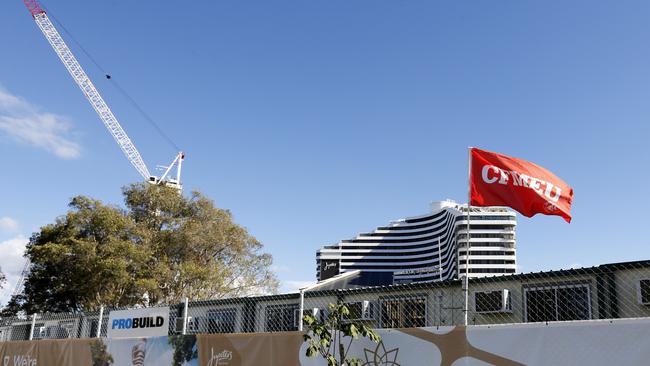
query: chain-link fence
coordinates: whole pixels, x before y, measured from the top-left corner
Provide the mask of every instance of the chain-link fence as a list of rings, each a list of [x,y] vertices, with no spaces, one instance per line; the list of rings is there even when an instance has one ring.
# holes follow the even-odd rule
[[[97,337],[97,325],[98,313],[88,313],[78,314],[64,313],[32,314],[28,316],[20,316],[3,318],[0,324],[0,341],[27,340],[50,339],[84,338]]]
[[[595,267],[475,278],[469,280],[467,295],[467,310],[465,306],[466,293],[463,282],[459,280],[366,287],[350,286],[345,278],[355,273],[345,274],[328,281],[327,286],[316,285],[312,291],[308,288],[298,293],[196,301],[169,305],[169,334],[232,333],[295,331],[301,328],[300,322],[305,314],[324,320],[328,315],[328,304],[341,302],[347,304],[350,311],[349,319],[365,323],[375,328],[403,328],[433,326],[464,325],[466,312],[468,326],[515,323],[551,323],[569,321],[650,317],[650,260],[603,265]],[[20,317],[3,318],[0,323],[0,340],[52,339],[106,337],[110,312],[123,309],[102,309],[101,312],[74,314],[30,314]],[[347,287],[336,289],[338,280]]]
[[[200,332],[265,332],[299,330],[301,301],[304,315],[313,315],[317,318],[327,316],[328,304],[339,302],[347,303],[351,313],[350,319],[364,322],[376,328],[399,328],[454,325],[481,325],[515,323],[541,323],[584,320],[650,317],[650,261],[639,261],[587,268],[476,278],[470,278],[467,295],[467,310],[465,307],[465,291],[462,281],[457,280],[372,287],[305,291],[302,302],[299,294],[207,302],[202,306],[191,306],[189,312],[190,316],[198,317],[197,324],[205,324]]]
[[[484,278],[471,280],[469,288],[469,309],[468,320],[469,324],[520,323],[525,322],[531,323],[602,319],[650,317],[650,261],[641,261],[606,265],[595,267]]]

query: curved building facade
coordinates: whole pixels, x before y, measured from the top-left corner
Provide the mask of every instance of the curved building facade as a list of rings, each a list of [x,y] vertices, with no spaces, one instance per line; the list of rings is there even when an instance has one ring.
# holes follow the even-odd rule
[[[479,277],[516,273],[515,231],[516,223],[515,213],[502,207],[471,207],[470,218],[470,242],[469,259],[466,251],[467,233],[467,206],[449,200],[434,203],[432,213],[393,221],[389,225],[380,227],[372,232],[359,234],[356,238],[342,241],[335,245],[326,246],[317,251],[317,276],[320,281],[348,271],[359,270],[363,272],[384,273],[392,273],[393,283],[402,283],[428,281],[437,281],[463,277],[468,263],[469,277]]]

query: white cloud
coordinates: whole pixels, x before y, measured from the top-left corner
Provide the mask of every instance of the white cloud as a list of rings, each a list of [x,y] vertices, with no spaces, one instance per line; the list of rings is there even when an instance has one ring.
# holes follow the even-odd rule
[[[273,264],[270,269],[272,271],[277,273],[278,272],[286,273],[291,271],[291,270],[288,266],[282,265]]]
[[[11,232],[15,232],[18,228],[18,222],[10,217],[0,217],[0,231]]]
[[[2,289],[0,289],[0,304],[5,305],[10,298],[13,290],[20,276],[26,259],[23,256],[26,245],[28,241],[24,236],[18,236],[14,238],[0,243],[0,252],[3,254],[0,257],[0,268],[5,275],[7,280]]]
[[[0,87],[0,130],[15,140],[20,142],[29,144],[43,149],[65,159],[77,158],[80,154],[80,146],[69,138],[71,125],[66,118],[55,114],[43,112],[25,100],[12,94]]]

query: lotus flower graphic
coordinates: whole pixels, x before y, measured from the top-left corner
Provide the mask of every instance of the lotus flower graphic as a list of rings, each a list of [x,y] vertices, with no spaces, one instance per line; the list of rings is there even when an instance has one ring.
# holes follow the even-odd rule
[[[374,351],[369,349],[364,348],[364,352],[366,361],[362,366],[401,366],[397,362],[397,357],[399,352],[399,348],[395,348],[387,351],[382,340],[377,345]]]

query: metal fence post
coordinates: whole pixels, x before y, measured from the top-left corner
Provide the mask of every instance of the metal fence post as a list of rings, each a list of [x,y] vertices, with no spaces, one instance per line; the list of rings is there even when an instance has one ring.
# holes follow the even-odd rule
[[[300,296],[299,307],[298,328],[298,331],[303,331],[303,323],[304,303],[304,289],[300,289],[299,292]]]
[[[101,332],[102,328],[103,318],[104,306],[101,306],[100,308],[99,315],[97,331],[96,338],[100,338],[101,336]]]
[[[183,320],[182,334],[185,335],[187,331],[188,319],[188,306],[189,300],[187,296],[184,301]]]
[[[35,312],[32,316],[31,330],[30,332],[29,339],[30,341],[33,340],[34,330],[35,332],[36,318],[37,314]]]
[[[467,274],[461,278],[462,282],[462,289],[464,294],[464,298],[463,313],[464,314],[463,325],[466,326],[468,325],[469,305],[469,279]],[[468,246],[469,248],[469,243]],[[467,263],[466,266],[468,265]]]

